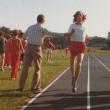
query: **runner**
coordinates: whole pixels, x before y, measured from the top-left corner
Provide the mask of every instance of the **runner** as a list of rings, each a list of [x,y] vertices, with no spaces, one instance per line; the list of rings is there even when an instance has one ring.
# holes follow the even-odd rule
[[[76,87],[76,82],[80,73],[81,69],[81,67],[83,60],[86,46],[85,44],[85,40],[87,36],[86,33],[85,26],[84,28],[83,24],[86,18],[86,15],[81,11],[77,11],[74,15],[74,19],[73,24],[71,24],[68,32],[72,32],[71,31],[73,28],[74,32],[70,39],[70,43],[71,41],[69,49],[70,51],[70,68],[72,75],[72,91],[75,92],[77,88]]]

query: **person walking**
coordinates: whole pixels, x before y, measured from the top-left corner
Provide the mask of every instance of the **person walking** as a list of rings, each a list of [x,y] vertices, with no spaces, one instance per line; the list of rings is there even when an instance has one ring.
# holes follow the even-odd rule
[[[11,35],[13,36],[10,38],[8,42],[9,44],[10,57],[11,61],[11,78],[12,80],[16,80],[18,77],[18,70],[20,63],[20,51],[23,50],[22,42],[21,41],[18,37],[18,30],[13,30]]]
[[[48,63],[53,63],[52,58],[52,54],[54,49],[56,48],[54,44],[50,39],[49,37],[47,45],[47,59]]]
[[[24,38],[27,39],[27,46],[24,58],[22,71],[21,76],[19,82],[19,86],[17,90],[18,91],[22,91],[25,85],[26,80],[27,78],[29,66],[30,66],[33,60],[34,64],[34,68],[35,66],[34,73],[31,87],[31,91],[35,92],[36,93],[40,92],[41,91],[40,86],[41,88],[41,71],[42,55],[42,49],[41,47],[43,43],[44,38],[48,35],[51,36],[55,37],[55,36],[59,37],[60,35],[60,37],[67,36],[71,36],[72,32],[68,33],[56,33],[48,31],[45,27],[44,29],[42,25],[43,23],[44,25],[45,19],[44,15],[41,14],[37,16],[37,24],[31,25],[27,30],[25,33]]]

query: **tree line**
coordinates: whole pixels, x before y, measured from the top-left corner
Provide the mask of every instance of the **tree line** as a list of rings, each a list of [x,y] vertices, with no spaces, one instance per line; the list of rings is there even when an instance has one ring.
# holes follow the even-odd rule
[[[108,32],[108,36],[106,38],[106,35],[104,39],[104,37],[96,36],[94,36],[91,40],[87,41],[86,42],[87,46],[90,47],[100,47],[102,49],[106,49],[110,50],[110,32]],[[58,37],[54,38],[51,39],[53,43],[58,47],[56,48],[64,48],[68,46],[70,42],[69,40],[62,38],[56,38]],[[4,35],[5,38],[7,38],[9,33],[11,32],[11,29],[7,27],[3,26],[1,28],[0,26],[0,31],[2,31]],[[46,38],[44,44],[45,46],[46,44],[46,43],[48,39],[49,38]]]

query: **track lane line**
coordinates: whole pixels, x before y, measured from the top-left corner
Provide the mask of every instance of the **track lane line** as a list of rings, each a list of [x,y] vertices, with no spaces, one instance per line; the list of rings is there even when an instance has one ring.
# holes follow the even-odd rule
[[[104,56],[97,55],[96,57],[100,59],[106,60],[104,61],[109,62],[110,62],[110,59],[109,58],[105,58]],[[101,58],[101,57],[102,57],[103,58]]]
[[[110,72],[110,70],[100,59],[95,56],[94,56],[97,61],[102,65]]]
[[[91,108],[90,102],[91,104],[90,97],[90,63],[89,54],[88,56],[88,72],[87,85],[87,110],[90,110]]]
[[[27,105],[25,105],[19,110],[24,110],[33,102],[40,96],[50,87],[60,78],[69,70],[69,66],[67,69],[66,68],[62,74],[61,74],[54,80],[47,86],[41,91],[42,92],[38,94],[29,101],[28,101]]]

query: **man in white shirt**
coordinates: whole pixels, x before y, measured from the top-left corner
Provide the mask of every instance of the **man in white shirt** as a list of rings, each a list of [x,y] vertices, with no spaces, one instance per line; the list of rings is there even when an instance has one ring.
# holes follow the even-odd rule
[[[24,36],[25,39],[27,39],[27,47],[24,59],[23,67],[19,83],[19,86],[18,91],[22,91],[23,89],[27,78],[28,72],[29,67],[32,61],[34,62],[35,71],[34,72],[33,79],[31,87],[31,90],[36,93],[40,92],[41,79],[40,76],[41,78],[40,72],[41,74],[41,70],[42,54],[42,50],[41,46],[43,43],[44,38],[48,35],[55,37],[55,36],[60,37],[67,36],[71,36],[73,32],[72,31],[69,33],[56,33],[48,31],[47,29],[42,27],[42,25],[45,21],[44,15],[38,15],[37,20],[37,24],[31,25],[27,30]]]

